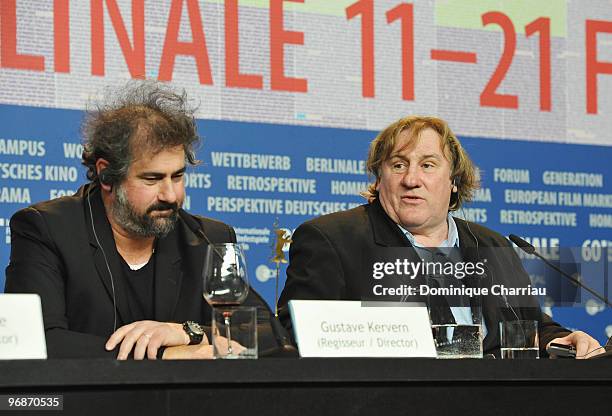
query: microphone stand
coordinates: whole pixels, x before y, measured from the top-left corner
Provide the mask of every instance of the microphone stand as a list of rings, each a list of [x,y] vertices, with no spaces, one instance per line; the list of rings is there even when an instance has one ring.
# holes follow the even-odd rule
[[[521,249],[528,254],[534,255],[539,258],[550,267],[569,280],[578,287],[583,288],[610,307],[611,306],[610,301],[593,290],[578,280],[569,275],[551,262],[536,251],[535,247],[523,239],[513,234],[509,235],[509,239]],[[612,358],[612,349],[608,349],[612,346],[612,337],[610,337],[604,347],[603,347],[606,352],[592,357],[593,359],[602,358]]]
[[[259,356],[276,356],[297,357],[299,354],[296,348],[291,342],[290,338],[285,328],[280,323],[276,315],[272,312],[267,303],[261,296],[261,295],[251,288],[250,293],[254,295],[267,310],[270,316],[270,324],[274,338],[277,340],[278,347],[270,350],[262,351]],[[203,231],[200,224],[192,217],[181,208],[179,211],[179,215],[190,230],[203,241],[212,246],[212,243]]]
[[[574,278],[562,270],[540,254],[536,251],[535,247],[526,241],[515,235],[509,235],[509,239],[525,252],[528,254],[534,255],[542,260],[543,262],[563,276],[571,281],[576,286],[584,289],[598,299],[605,303],[608,307],[612,307],[612,305],[608,299],[602,296],[589,287],[578,280]]]

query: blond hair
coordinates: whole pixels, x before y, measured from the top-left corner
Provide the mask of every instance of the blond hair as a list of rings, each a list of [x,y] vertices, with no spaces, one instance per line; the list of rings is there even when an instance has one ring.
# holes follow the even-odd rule
[[[475,190],[480,186],[476,168],[459,141],[445,121],[437,117],[425,116],[407,116],[393,123],[380,132],[370,145],[366,166],[369,175],[373,176],[375,180],[362,195],[370,201],[379,197],[377,187],[379,183],[382,164],[390,159],[401,132],[408,130],[410,134],[409,143],[418,138],[421,132],[426,129],[433,129],[439,136],[442,149],[445,156],[451,165],[451,177],[457,187],[457,192],[453,193],[449,205],[449,212],[459,209],[463,203],[471,201]]]

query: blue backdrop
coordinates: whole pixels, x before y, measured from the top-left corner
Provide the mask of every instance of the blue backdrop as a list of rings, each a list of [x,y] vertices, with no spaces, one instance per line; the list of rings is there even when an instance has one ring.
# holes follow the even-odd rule
[[[197,120],[203,144],[197,155],[204,162],[187,175],[187,209],[195,213],[212,217],[233,225],[246,250],[251,284],[270,302],[274,302],[275,266],[270,262],[274,240],[274,226],[292,230],[311,217],[364,203],[357,191],[364,188],[367,182],[363,167],[369,143],[377,132],[365,130],[206,120]],[[548,252],[550,246],[573,248],[581,278],[602,293],[607,294],[610,277],[609,259],[605,247],[610,244],[612,185],[608,182],[611,173],[612,147],[470,137],[460,138],[481,172],[483,189],[476,195],[476,200],[457,214],[491,228],[505,235],[512,233],[525,237]],[[79,127],[84,113],[80,111],[0,105],[0,230],[5,238],[0,245],[0,264],[8,264],[10,248],[9,218],[18,209],[36,202],[74,192],[85,180],[84,167],[80,166]],[[586,330],[602,341],[612,334],[612,312],[582,292],[574,306],[558,307],[544,299],[545,310],[566,326]],[[540,263],[528,264],[535,283],[552,287],[559,284],[560,277],[543,270]],[[284,284],[286,266],[282,265],[280,287]],[[0,273],[0,287],[4,286],[4,275]]]

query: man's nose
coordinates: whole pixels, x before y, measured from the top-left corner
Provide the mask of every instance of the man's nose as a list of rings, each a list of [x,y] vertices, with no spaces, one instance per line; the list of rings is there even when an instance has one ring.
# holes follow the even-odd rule
[[[420,186],[420,178],[419,174],[418,167],[414,165],[410,165],[404,174],[402,181],[403,185],[409,188],[415,188]]]
[[[177,201],[177,194],[174,188],[173,183],[171,179],[161,181],[158,195],[158,199],[164,202],[173,203]]]

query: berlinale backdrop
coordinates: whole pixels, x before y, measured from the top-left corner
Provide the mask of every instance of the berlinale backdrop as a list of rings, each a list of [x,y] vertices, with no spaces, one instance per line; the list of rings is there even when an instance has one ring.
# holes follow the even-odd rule
[[[606,297],[610,283],[612,212],[612,10],[609,0],[515,0],[511,1],[467,0],[426,1],[367,0],[2,0],[0,12],[0,219],[0,265],[7,265],[10,251],[9,217],[18,209],[39,201],[73,193],[86,180],[80,162],[80,124],[84,111],[102,97],[106,87],[120,87],[135,78],[159,79],[185,89],[198,107],[198,126],[205,143],[198,153],[203,164],[188,173],[186,209],[233,224],[246,250],[251,283],[273,305],[276,271],[271,262],[275,227],[292,230],[309,218],[364,203],[358,194],[368,182],[363,165],[369,141],[387,124],[407,114],[432,114],[445,118],[460,137],[480,169],[483,188],[458,215],[506,234],[521,234],[554,260],[559,247],[573,248],[573,272]],[[612,334],[612,312],[582,290],[571,305],[561,305],[550,298],[541,299],[546,311],[568,327],[585,329],[602,341]],[[525,258],[535,286],[564,287],[560,276]],[[284,284],[286,266],[282,264],[280,287]]]

